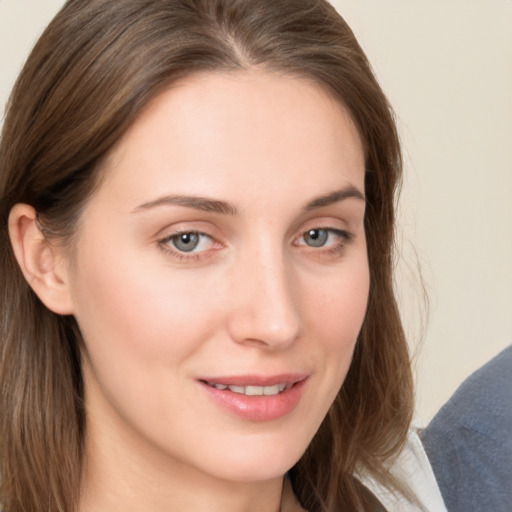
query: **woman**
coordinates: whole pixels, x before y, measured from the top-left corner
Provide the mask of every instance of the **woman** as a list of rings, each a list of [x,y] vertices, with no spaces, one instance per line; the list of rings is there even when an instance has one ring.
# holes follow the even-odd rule
[[[4,125],[0,154],[0,184],[2,324],[0,470],[2,476],[0,500],[5,511],[174,510],[380,510],[379,503],[359,481],[369,476],[392,489],[405,489],[388,471],[388,461],[404,443],[412,411],[412,383],[407,349],[392,290],[393,202],[401,171],[400,151],[392,113],[351,30],[328,3],[315,0],[165,0],[69,1],[41,36],[15,86]]]

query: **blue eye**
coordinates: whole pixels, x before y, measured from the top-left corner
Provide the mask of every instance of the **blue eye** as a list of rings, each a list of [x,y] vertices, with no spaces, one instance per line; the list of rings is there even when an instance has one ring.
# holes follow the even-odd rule
[[[166,245],[170,245],[179,252],[184,253],[200,252],[205,251],[211,248],[213,244],[213,241],[211,237],[203,233],[197,232],[181,232],[167,238],[164,242]]]
[[[342,250],[353,237],[353,235],[343,230],[332,228],[313,228],[303,233],[296,242],[296,245],[301,246],[307,246],[313,248],[323,248],[333,250]]]
[[[329,230],[323,229],[312,229],[304,233],[303,237],[305,244],[314,247],[323,247],[327,242],[329,238],[329,234],[330,234]]]
[[[193,261],[199,261],[212,255],[212,253],[221,249],[222,245],[215,241],[213,237],[205,233],[197,231],[178,231],[158,241],[158,245],[170,256],[182,262]]]
[[[195,250],[199,246],[200,240],[201,235],[199,233],[191,232],[177,234],[170,238],[170,242],[172,243],[175,248],[182,252],[191,252]]]

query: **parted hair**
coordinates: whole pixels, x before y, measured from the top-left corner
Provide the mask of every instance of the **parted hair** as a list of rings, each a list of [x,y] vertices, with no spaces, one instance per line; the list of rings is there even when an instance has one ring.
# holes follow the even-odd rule
[[[401,153],[393,113],[351,29],[331,5],[323,0],[69,0],[41,35],[18,78],[8,104],[0,145],[0,502],[4,512],[75,512],[79,504],[84,432],[86,421],[80,359],[81,333],[73,317],[57,315],[46,308],[27,284],[15,259],[8,235],[8,215],[15,203],[28,203],[36,209],[45,236],[70,244],[84,207],[100,182],[103,160],[151,100],[175,82],[195,73],[259,69],[313,81],[348,109],[359,131],[365,151],[366,231],[370,273],[369,303],[350,369],[343,385],[313,441],[289,473],[296,496],[309,512],[373,510],[373,499],[357,479],[362,474],[371,475],[389,487],[400,487],[388,471],[388,461],[403,446],[412,414],[412,383],[409,355],[393,291],[394,214],[396,193],[401,179]]]

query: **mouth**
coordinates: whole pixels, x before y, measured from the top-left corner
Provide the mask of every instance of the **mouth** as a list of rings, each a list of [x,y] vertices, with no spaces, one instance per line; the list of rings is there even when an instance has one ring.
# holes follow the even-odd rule
[[[227,390],[236,393],[248,396],[274,396],[283,393],[292,387],[295,383],[284,382],[266,386],[246,385],[231,385],[220,383],[205,381],[201,381],[209,386],[219,390]]]
[[[222,409],[243,419],[257,422],[274,420],[287,415],[295,409],[301,400],[309,375],[303,374],[282,374],[269,377],[261,376],[240,376],[205,378],[197,380],[206,392],[208,397]]]

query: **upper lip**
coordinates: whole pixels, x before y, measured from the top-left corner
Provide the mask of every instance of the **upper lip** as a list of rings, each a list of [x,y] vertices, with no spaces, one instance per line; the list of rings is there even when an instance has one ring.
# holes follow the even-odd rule
[[[259,387],[273,386],[279,384],[287,384],[292,385],[307,378],[308,374],[297,374],[282,374],[269,376],[255,375],[240,375],[213,377],[207,377],[201,378],[198,380],[212,384],[222,384],[230,386],[261,386]]]

